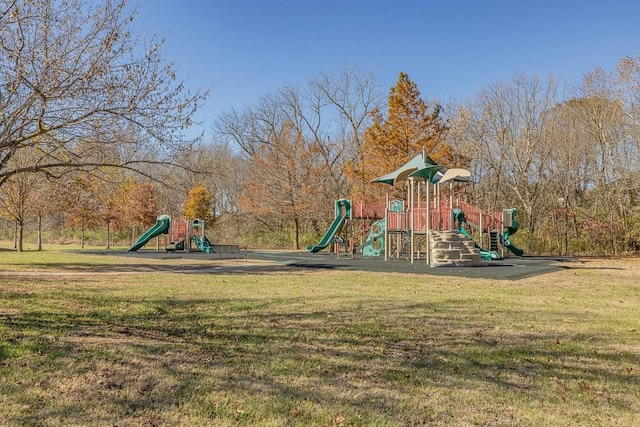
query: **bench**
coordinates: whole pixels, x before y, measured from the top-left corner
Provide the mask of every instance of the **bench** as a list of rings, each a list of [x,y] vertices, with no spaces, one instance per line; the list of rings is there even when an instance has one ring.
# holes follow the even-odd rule
[[[213,260],[217,255],[217,259],[229,259],[235,257],[237,261],[242,257],[247,262],[247,253],[246,248],[242,249],[236,244],[212,244],[211,247],[213,251],[211,255]]]

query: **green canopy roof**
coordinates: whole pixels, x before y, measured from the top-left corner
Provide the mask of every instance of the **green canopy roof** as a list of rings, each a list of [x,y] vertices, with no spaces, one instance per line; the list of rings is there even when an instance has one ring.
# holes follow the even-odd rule
[[[418,154],[412,159],[404,165],[397,169],[395,171],[372,180],[373,183],[382,183],[390,185],[394,185],[395,182],[402,181],[406,180],[408,175],[414,171],[424,167],[425,165],[423,159],[422,154]]]
[[[412,173],[427,166],[433,166],[438,164],[425,154],[423,159],[423,154],[419,154],[395,171],[372,180],[372,183],[382,183],[390,185],[393,185],[397,182],[405,181],[409,176]]]
[[[450,180],[461,181],[468,181],[470,173],[463,169],[448,169],[444,166],[439,165],[426,154],[418,154],[408,162],[399,168],[392,172],[374,179],[371,183],[384,183],[392,186],[397,182],[405,181],[409,178],[422,178],[432,183],[443,182]]]
[[[446,169],[446,167],[439,165],[430,165],[417,170],[409,174],[408,177],[411,178],[419,177],[433,184],[437,183],[443,175],[438,175],[438,173]]]

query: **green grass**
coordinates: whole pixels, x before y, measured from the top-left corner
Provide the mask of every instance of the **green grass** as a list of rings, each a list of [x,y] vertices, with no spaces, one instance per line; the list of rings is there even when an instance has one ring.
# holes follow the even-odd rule
[[[627,426],[640,425],[640,360],[638,296],[640,289],[640,263],[576,262],[566,271],[514,282],[411,275],[340,272],[261,274],[153,272],[150,260],[148,273],[102,274],[125,259],[75,254],[69,260],[82,274],[67,275],[66,252],[43,252],[36,258],[0,252],[2,270],[23,270],[24,276],[0,275],[0,419],[6,426],[126,425],[395,426],[418,425],[610,425]],[[30,274],[44,269],[58,274]]]

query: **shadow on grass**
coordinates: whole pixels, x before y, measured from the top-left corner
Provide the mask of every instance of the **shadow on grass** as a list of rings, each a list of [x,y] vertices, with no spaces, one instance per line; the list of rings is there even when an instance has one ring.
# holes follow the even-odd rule
[[[599,266],[590,266],[568,265],[564,265],[560,267],[565,270],[592,270],[596,271],[601,270],[612,270],[623,271],[626,269],[621,267]]]
[[[560,404],[565,400],[626,413],[637,411],[638,376],[629,370],[640,365],[639,353],[617,350],[610,335],[595,336],[585,332],[546,332],[542,326],[536,332],[513,327],[498,329],[495,324],[508,325],[508,320],[487,319],[485,308],[460,305],[460,301],[403,303],[373,299],[322,301],[321,305],[310,304],[303,298],[228,299],[216,298],[177,300],[169,298],[145,298],[138,300],[95,294],[68,294],[64,305],[0,315],[0,327],[4,333],[0,346],[0,370],[4,379],[0,386],[3,395],[23,406],[16,414],[4,413],[4,418],[21,425],[48,425],[43,417],[65,423],[92,423],[117,419],[162,424],[180,414],[184,403],[205,419],[227,423],[252,424],[270,416],[264,407],[302,424],[339,412],[346,422],[365,424],[380,421],[401,424],[439,422],[454,422],[450,415],[436,415],[438,399],[428,397],[446,390],[458,390],[462,401],[470,389],[487,395],[486,409],[512,399],[525,403],[546,400]],[[527,319],[529,312],[510,311],[510,319]],[[6,300],[21,299],[19,294],[3,294]],[[42,392],[44,386],[56,393]]]
[[[119,264],[79,262],[51,263],[29,263],[30,269],[11,271],[10,275],[44,275],[48,273],[57,274],[95,274],[140,273],[151,273],[156,272],[161,273],[208,274],[213,273],[236,274],[281,272],[291,270],[293,266],[275,264],[269,265],[245,263],[241,261],[233,264],[220,264],[213,261],[208,264],[201,263],[197,264],[158,264],[141,262],[137,263]]]

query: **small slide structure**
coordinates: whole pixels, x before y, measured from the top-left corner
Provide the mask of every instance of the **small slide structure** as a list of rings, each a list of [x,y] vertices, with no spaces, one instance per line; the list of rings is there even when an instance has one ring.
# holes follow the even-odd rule
[[[496,260],[501,259],[500,254],[494,251],[488,251],[479,246],[472,237],[463,226],[463,222],[469,224],[466,220],[463,210],[457,209],[453,209],[454,219],[458,226],[458,231],[459,231],[468,238],[473,241],[476,248],[479,249],[482,260]]]
[[[351,217],[351,206],[350,201],[344,199],[340,199],[335,202],[335,219],[319,243],[315,245],[310,245],[306,247],[306,250],[312,253],[316,253],[330,245],[333,241],[336,235],[338,235],[347,219]]]
[[[212,245],[206,236],[200,237],[195,235],[194,240],[194,241],[196,245],[202,252],[209,253],[213,253],[213,249]]]
[[[384,238],[386,223],[384,219],[383,219],[372,224],[369,233],[365,242],[358,249],[362,249],[363,256],[379,256],[383,253],[384,247]]]
[[[517,247],[512,244],[509,238],[518,231],[519,225],[515,218],[517,211],[516,209],[511,209],[511,226],[507,227],[503,235],[500,236],[501,241],[502,245],[506,248],[512,253],[517,256],[523,256],[524,252],[522,249]]]
[[[168,234],[169,229],[170,225],[170,216],[166,215],[162,215],[157,218],[155,225],[145,232],[127,251],[136,251],[144,246],[152,239],[162,234]]]

